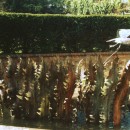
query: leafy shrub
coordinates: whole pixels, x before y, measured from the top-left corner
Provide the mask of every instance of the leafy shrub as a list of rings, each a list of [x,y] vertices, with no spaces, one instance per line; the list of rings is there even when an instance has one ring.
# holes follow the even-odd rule
[[[113,14],[119,12],[121,11],[118,11],[122,8],[121,4],[122,5],[120,0],[114,0],[112,1],[108,0],[104,0],[96,2],[95,2],[92,0],[66,0],[65,2],[66,8],[66,12],[72,14],[80,15],[93,14]]]

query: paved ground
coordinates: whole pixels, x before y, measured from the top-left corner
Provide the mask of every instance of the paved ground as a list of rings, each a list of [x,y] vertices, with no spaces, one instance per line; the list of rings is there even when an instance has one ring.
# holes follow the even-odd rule
[[[33,128],[21,127],[8,126],[0,125],[0,130],[51,130],[49,129],[41,129]]]

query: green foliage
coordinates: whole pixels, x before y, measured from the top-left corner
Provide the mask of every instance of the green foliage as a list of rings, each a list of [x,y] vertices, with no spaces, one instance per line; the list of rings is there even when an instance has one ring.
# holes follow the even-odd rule
[[[1,58],[0,61],[0,77],[3,81],[5,87],[8,91],[7,95],[7,98],[2,105],[6,105],[2,108],[5,109],[5,108],[11,111],[15,118],[24,118],[31,119],[48,117],[51,119],[58,119],[75,122],[78,121],[78,123],[83,124],[87,122],[92,122],[96,123],[103,122],[107,122],[112,119],[110,113],[114,112],[113,111],[113,104],[115,92],[119,79],[121,75],[120,71],[122,71],[121,65],[125,64],[121,61],[118,65],[120,59],[117,57],[104,65],[102,57],[94,57],[89,60],[79,58],[79,57],[75,59],[71,57],[41,57],[19,57],[12,58],[14,57]],[[3,116],[6,115],[5,111],[3,110]]]
[[[59,13],[63,13],[63,8],[64,8],[63,4],[63,0],[30,0],[32,1],[26,0],[21,0],[23,1],[15,0],[5,0],[3,5],[4,11],[10,12],[14,12],[29,13],[52,13],[50,14]]]
[[[130,27],[129,16],[107,16],[99,15],[101,16],[96,15],[92,16],[76,16],[54,15],[35,15],[29,14],[7,13],[0,13],[0,47],[1,53],[7,54],[14,53],[47,53],[76,52],[110,51],[109,50],[109,43],[106,43],[106,39],[107,40],[116,36],[117,29],[122,28],[128,28]],[[123,51],[128,51],[130,47],[125,47],[121,46]]]
[[[84,14],[82,15],[89,14],[109,14],[118,13],[115,11],[117,11],[121,8],[121,4],[120,0],[113,0],[113,2],[112,2],[109,0],[105,0],[99,1],[94,3],[93,0],[68,0],[67,2],[68,8],[67,8],[70,13],[73,14],[79,15]]]
[[[74,14],[78,15],[95,14],[104,14],[121,13],[122,11],[122,9],[126,8],[127,5],[124,6],[121,2],[121,0],[111,0],[113,1],[107,0],[96,1],[92,0],[30,0],[32,1],[26,0],[21,0],[23,1],[15,0],[3,0],[3,10],[5,11],[12,12],[16,12],[33,13],[41,13],[58,14]]]

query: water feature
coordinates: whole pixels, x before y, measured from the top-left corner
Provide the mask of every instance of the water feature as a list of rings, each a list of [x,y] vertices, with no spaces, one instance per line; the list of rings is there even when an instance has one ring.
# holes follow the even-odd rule
[[[17,128],[17,130],[18,130],[27,130],[25,129],[24,128],[33,128],[35,130],[39,129],[48,130],[116,130],[113,128],[113,124],[111,121],[108,126],[106,126],[103,124],[96,125],[92,124],[87,125],[85,124],[86,125],[74,124],[68,124],[64,122],[58,121],[50,121],[43,119],[45,120],[30,120],[32,121],[18,119],[13,120],[8,118],[9,119],[1,119],[0,122],[0,128],[3,128],[4,125],[5,126],[4,129],[0,129],[1,130],[6,130],[5,128],[7,128],[7,130],[14,130]],[[130,125],[129,123],[125,121],[122,121],[121,128],[115,129],[118,130],[130,130]],[[127,118],[128,118],[128,122],[129,121],[130,117],[130,113]],[[14,126],[15,127],[10,127],[10,126]],[[23,128],[23,129],[21,129],[22,126]]]

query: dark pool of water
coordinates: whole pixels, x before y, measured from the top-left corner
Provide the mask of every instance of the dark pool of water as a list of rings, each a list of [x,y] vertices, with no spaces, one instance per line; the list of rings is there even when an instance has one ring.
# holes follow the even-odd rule
[[[63,122],[54,121],[50,121],[46,120],[38,121],[34,120],[36,121],[21,120],[15,119],[16,120],[6,119],[1,119],[0,121],[0,125],[14,126],[25,127],[35,128],[44,129],[60,130],[115,130],[113,127],[112,123],[110,123],[110,124],[107,128],[106,126],[102,124],[98,126],[92,125],[83,125],[71,124],[67,124]],[[130,126],[128,126],[124,124],[122,124],[121,128],[117,129],[116,130],[130,130]]]

